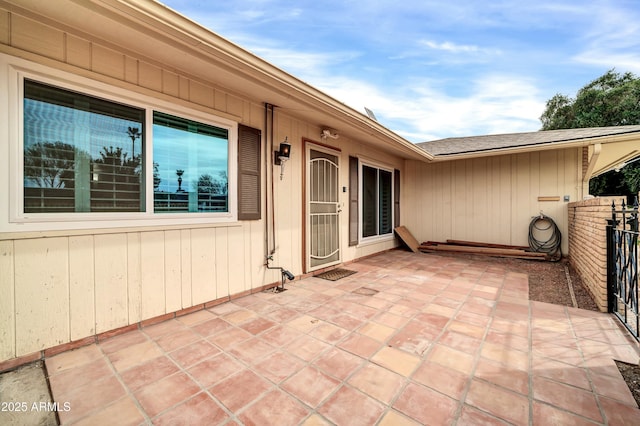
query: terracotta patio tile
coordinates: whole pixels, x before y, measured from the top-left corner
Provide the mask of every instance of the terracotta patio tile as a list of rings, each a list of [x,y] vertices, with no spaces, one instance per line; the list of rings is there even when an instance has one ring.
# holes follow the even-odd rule
[[[479,326],[465,322],[456,320],[452,320],[447,326],[447,330],[451,331],[455,331],[459,333],[467,335],[474,338],[479,339],[483,338],[485,331],[485,326]]]
[[[440,344],[435,344],[431,350],[427,358],[428,360],[458,371],[464,374],[470,374],[474,365],[474,356],[448,347]]]
[[[239,325],[250,320],[258,317],[258,314],[252,311],[242,308],[240,308],[229,313],[222,315],[222,318],[229,323],[235,325]]]
[[[226,379],[209,389],[212,395],[225,405],[230,410],[236,412],[257,399],[263,394],[273,387],[272,385],[251,371],[247,370],[242,370],[241,372]]]
[[[515,334],[502,332],[494,330],[489,330],[486,337],[485,341],[505,346],[524,352],[529,352],[529,340],[527,335],[517,335]]]
[[[163,336],[186,330],[188,328],[184,324],[174,319],[170,319],[165,321],[142,328],[143,332],[153,339],[158,339]]]
[[[311,316],[307,315],[300,315],[300,316],[288,322],[287,325],[301,332],[306,333],[310,331],[318,326],[319,320]]]
[[[452,424],[455,418],[455,414],[458,406],[458,402],[429,388],[412,383],[409,383],[392,407],[422,424],[429,425],[439,425]]]
[[[180,365],[184,368],[186,368],[200,362],[217,354],[221,351],[206,340],[199,340],[199,341],[183,347],[168,354]]]
[[[161,415],[153,419],[153,424],[158,426],[169,425],[174,425],[221,424],[230,417],[207,393],[201,392],[188,400],[172,408]]]
[[[201,391],[200,387],[184,373],[179,372],[173,375],[168,376],[159,381],[150,384],[134,392],[135,397],[148,415],[154,417],[168,408],[183,401]]]
[[[438,343],[442,344],[449,347],[472,355],[476,354],[480,347],[482,340],[478,339],[459,333],[452,331],[445,331],[438,340]]]
[[[599,400],[609,425],[637,426],[640,422],[640,410],[637,405],[628,405],[621,403],[618,401],[603,397],[602,396]]]
[[[115,376],[109,376],[99,380],[93,381],[77,388],[63,397],[65,402],[70,402],[71,406],[71,410],[58,412],[62,424],[70,423],[97,412],[103,407],[107,406],[125,396],[125,389]]]
[[[509,347],[485,341],[485,342],[481,350],[481,356],[487,359],[489,359],[501,364],[510,369],[518,369],[524,371],[529,371],[529,353],[516,350]]]
[[[384,406],[380,403],[370,397],[347,386],[342,386],[339,390],[330,397],[317,411],[335,424],[338,425],[361,425],[366,426],[374,424],[381,416],[384,411]],[[354,407],[358,407],[357,412],[354,412]]]
[[[48,374],[52,375],[90,363],[105,357],[98,345],[93,344],[84,347],[61,353],[45,360]]]
[[[474,407],[465,404],[462,408],[457,424],[461,425],[478,426],[480,425],[485,426],[504,426],[508,423],[485,412],[479,410]],[[542,425],[545,425],[543,421]]]
[[[243,365],[236,360],[224,353],[222,353],[206,359],[205,360],[190,367],[187,371],[202,387],[209,387],[213,385],[243,369]]]
[[[106,354],[110,354],[130,347],[139,344],[144,343],[149,341],[149,338],[142,332],[138,330],[129,332],[101,341],[99,344],[101,350]]]
[[[305,364],[297,358],[282,351],[278,351],[269,355],[263,360],[255,364],[253,368],[255,372],[277,384],[278,384],[289,377],[302,368]]]
[[[316,358],[322,353],[332,346],[308,335],[303,335],[286,346],[287,351],[305,361],[309,362]]]
[[[582,388],[591,391],[591,385],[585,369],[578,366],[571,365],[543,357],[533,357],[532,364],[532,374],[535,376],[539,376],[548,378],[558,382]]]
[[[346,336],[349,332],[342,328],[332,324],[320,321],[322,322],[319,325],[311,331],[310,330],[309,335],[330,344],[334,344],[336,343]]]
[[[310,366],[306,366],[288,379],[281,385],[282,389],[286,390],[306,404],[313,408],[317,407],[323,401],[340,385],[339,381],[329,376],[318,369]]]
[[[374,322],[368,322],[358,329],[358,332],[362,334],[380,342],[385,342],[390,336],[396,332],[396,329],[391,327]]]
[[[133,367],[122,373],[121,374],[123,381],[128,387],[130,389],[134,390],[152,383],[172,374],[178,371],[178,367],[169,359],[165,356],[160,356],[144,363]]]
[[[590,376],[593,386],[594,392],[599,395],[612,399],[614,399],[627,405],[635,405],[636,403],[634,398],[621,374],[618,378],[613,378],[610,376],[598,374],[591,371]]]
[[[258,338],[253,338],[239,343],[231,348],[228,353],[241,360],[249,364],[256,363],[268,355],[276,349],[275,347]]]
[[[474,376],[483,380],[491,383],[519,393],[525,395],[529,395],[529,376],[528,372],[516,369],[509,369],[502,365],[493,361],[481,358],[477,363],[474,373]]]
[[[204,309],[185,315],[177,317],[175,320],[186,325],[192,327],[197,324],[215,318],[215,314],[205,309]]]
[[[332,424],[327,420],[318,414],[314,413],[306,419],[299,425],[304,426],[331,426]]]
[[[193,331],[205,337],[214,335],[230,329],[232,326],[230,323],[221,318],[214,318],[198,323],[191,327]]]
[[[407,377],[414,371],[421,361],[419,357],[412,355],[400,350],[390,347],[384,347],[374,355],[371,359],[374,362],[395,372],[400,374],[405,377]]]
[[[254,335],[257,335],[276,326],[276,323],[268,319],[259,317],[259,318],[252,319],[238,326]]]
[[[302,333],[299,331],[287,326],[278,325],[263,333],[260,338],[266,342],[276,347],[280,347],[285,345],[302,336]]]
[[[500,388],[490,384],[473,379],[464,403],[466,403],[507,421],[516,424],[528,424],[529,418],[529,401],[527,397]]]
[[[135,403],[130,396],[125,396],[97,411],[83,418],[73,425],[80,426],[84,426],[107,425],[132,426],[144,423],[145,418]]]
[[[111,367],[109,366],[105,357],[101,357],[96,359],[72,368],[68,368],[55,374],[50,374],[49,381],[52,391],[57,395],[61,396],[71,393],[77,388],[84,385],[113,375],[114,373]],[[47,367],[50,365],[47,362]]]
[[[367,336],[362,335],[356,332],[353,332],[337,345],[338,347],[366,359],[368,358],[381,348],[382,343]]]
[[[157,339],[156,342],[165,352],[170,352],[174,350],[192,343],[194,343],[202,338],[199,334],[195,332],[190,329],[185,327],[185,329],[165,335]]]
[[[264,315],[277,323],[284,323],[289,321],[299,316],[300,314],[294,310],[282,307],[278,307],[278,308],[269,312]]]
[[[384,416],[378,424],[378,426],[419,426],[419,423],[401,414],[394,410],[389,410]]]
[[[602,419],[595,396],[591,393],[581,389],[555,382],[543,377],[533,377],[533,397],[538,400],[588,418],[601,423]]]
[[[332,323],[346,330],[351,331],[356,329],[362,326],[365,321],[362,319],[356,318],[350,315],[346,314],[338,314],[331,319]]]
[[[355,388],[371,396],[385,404],[389,404],[396,396],[404,384],[406,378],[374,364],[367,364],[349,378],[348,383]]]
[[[244,330],[235,327],[231,327],[219,333],[209,337],[206,339],[210,342],[221,348],[223,350],[230,350],[230,348],[253,337],[252,334]]]
[[[574,426],[593,426],[597,424],[584,418],[550,405],[536,401],[533,401],[533,425],[539,425],[547,424],[551,425]]]
[[[120,372],[124,371],[134,366],[163,355],[163,353],[154,342],[147,340],[146,341],[121,349],[108,355],[110,360],[117,371]]]
[[[331,376],[343,381],[348,377],[362,365],[364,361],[363,359],[350,353],[335,347],[332,347],[315,360],[313,364]]]
[[[470,379],[468,375],[455,370],[430,361],[426,361],[421,364],[411,378],[417,382],[459,401]]]
[[[281,426],[294,425],[299,425],[304,418],[308,415],[309,411],[298,402],[280,390],[272,390],[245,410],[239,415],[239,419],[245,424],[250,425],[277,425]]]

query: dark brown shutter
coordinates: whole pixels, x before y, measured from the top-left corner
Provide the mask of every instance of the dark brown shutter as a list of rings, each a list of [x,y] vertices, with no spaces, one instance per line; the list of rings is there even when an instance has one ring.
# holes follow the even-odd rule
[[[397,168],[394,171],[394,228],[400,226],[400,172]]]
[[[261,133],[259,129],[251,128],[243,125],[239,125],[238,148],[238,220],[261,220]]]
[[[358,207],[359,209],[358,196],[359,191],[358,184],[358,158],[349,156],[349,161],[349,246],[353,246],[358,244],[359,229],[358,226]]]

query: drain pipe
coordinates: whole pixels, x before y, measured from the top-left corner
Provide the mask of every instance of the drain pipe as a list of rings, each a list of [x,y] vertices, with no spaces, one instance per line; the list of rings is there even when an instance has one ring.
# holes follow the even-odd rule
[[[269,209],[269,190],[266,191],[265,200],[265,211],[268,215],[265,219],[265,267],[270,270],[280,270],[281,276],[281,286],[274,287],[274,292],[280,292],[285,291],[284,285],[287,279],[291,281],[296,278],[292,273],[280,266],[271,266],[270,264],[276,251],[275,210],[275,196],[273,170],[270,163],[272,158],[273,149],[274,125],[274,105],[265,102],[265,121],[264,125],[265,131],[265,137],[268,137],[269,141],[265,143],[267,150],[265,157],[265,175],[270,183],[271,189],[270,193],[271,199],[271,209]],[[270,210],[271,216],[271,233],[269,231],[269,219],[268,214]],[[273,244],[271,248],[269,242],[271,235]]]

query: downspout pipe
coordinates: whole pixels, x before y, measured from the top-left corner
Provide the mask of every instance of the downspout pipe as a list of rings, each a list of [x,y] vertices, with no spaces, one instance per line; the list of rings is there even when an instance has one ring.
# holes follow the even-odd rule
[[[269,139],[265,144],[267,151],[265,157],[265,173],[271,188],[270,193],[267,189],[265,197],[265,211],[268,215],[265,219],[265,261],[264,266],[270,270],[279,270],[281,274],[281,283],[280,287],[275,287],[273,292],[280,292],[285,290],[284,285],[287,279],[291,281],[296,278],[291,272],[280,266],[271,266],[270,264],[276,251],[275,224],[275,203],[273,170],[269,168],[273,150],[274,124],[274,105],[265,102],[265,121],[264,125],[265,131],[265,137]],[[269,211],[271,216],[271,233],[269,227]],[[271,201],[271,209],[269,209],[269,193]],[[270,246],[270,234],[274,245]]]

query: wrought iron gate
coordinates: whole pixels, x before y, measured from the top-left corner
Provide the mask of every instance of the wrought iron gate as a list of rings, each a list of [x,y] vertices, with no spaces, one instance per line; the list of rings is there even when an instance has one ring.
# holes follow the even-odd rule
[[[612,217],[607,226],[607,262],[608,310],[619,318],[636,339],[640,341],[640,315],[638,303],[638,271],[639,267],[638,248],[638,201],[637,197],[633,206],[626,205],[624,200],[617,209],[614,201],[612,205]]]

